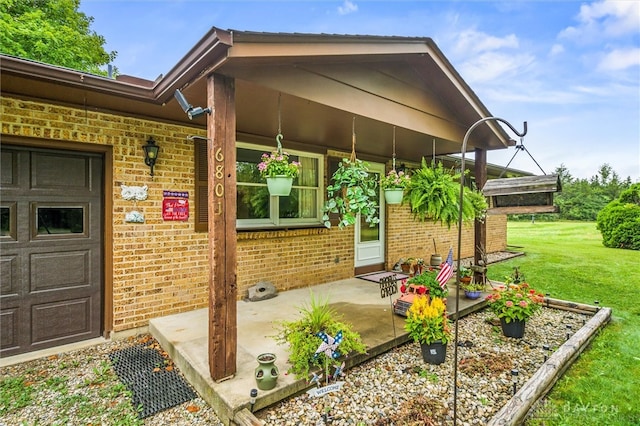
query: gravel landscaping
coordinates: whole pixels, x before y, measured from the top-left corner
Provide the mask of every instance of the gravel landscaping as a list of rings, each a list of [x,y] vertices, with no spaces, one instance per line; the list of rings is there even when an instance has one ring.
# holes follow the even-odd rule
[[[162,350],[150,336],[140,336],[126,340],[109,342],[93,347],[6,367],[0,369],[0,425],[76,424],[217,425],[221,423],[211,409],[200,397],[139,421],[131,403],[128,392],[114,373],[109,360],[109,353],[129,345],[144,344]],[[355,425],[430,424],[452,424],[453,407],[452,388],[454,346],[449,344],[445,363],[437,366],[424,364],[418,344],[408,343],[347,371],[342,379],[345,383],[341,390],[319,397],[311,397],[305,392],[254,414],[268,425]],[[514,384],[512,370],[518,370],[515,383],[518,388],[541,366],[545,358],[590,318],[586,315],[546,308],[528,321],[524,339],[514,339],[503,337],[499,328],[491,324],[492,313],[484,311],[464,317],[459,324],[457,418],[460,425],[478,425],[486,423],[512,396]],[[173,368],[171,361],[167,360],[165,367]]]

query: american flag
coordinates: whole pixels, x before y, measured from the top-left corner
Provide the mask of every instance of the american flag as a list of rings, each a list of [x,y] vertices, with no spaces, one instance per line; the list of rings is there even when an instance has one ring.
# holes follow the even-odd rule
[[[453,251],[451,247],[445,262],[440,265],[441,268],[436,278],[439,283],[441,288],[444,289],[448,280],[452,277],[453,273]]]

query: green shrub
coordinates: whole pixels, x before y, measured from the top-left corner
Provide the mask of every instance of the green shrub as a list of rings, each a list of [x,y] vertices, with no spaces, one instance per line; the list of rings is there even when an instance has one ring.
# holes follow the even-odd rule
[[[359,353],[366,353],[366,348],[358,332],[353,331],[351,325],[340,321],[340,315],[328,305],[328,299],[318,300],[311,293],[311,301],[309,306],[300,307],[301,318],[294,321],[283,321],[278,324],[278,332],[275,338],[279,344],[289,344],[289,361],[292,366],[290,372],[295,374],[296,378],[303,378],[308,376],[312,369],[321,369],[328,365],[332,365],[338,363],[335,359],[328,357],[323,353],[315,354],[323,341],[317,334],[323,332],[332,337],[336,336],[338,332],[342,332],[343,339],[336,350],[343,355],[348,355],[354,352]]]
[[[622,192],[619,198],[611,202],[604,208],[600,212],[597,217],[597,229],[601,232],[603,239],[603,245],[607,247],[640,250],[640,183],[632,185],[629,189]]]

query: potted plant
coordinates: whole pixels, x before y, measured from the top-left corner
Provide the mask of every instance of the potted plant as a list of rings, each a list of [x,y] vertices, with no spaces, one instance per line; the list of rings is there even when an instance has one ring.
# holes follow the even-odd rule
[[[331,227],[329,213],[335,213],[339,215],[339,228],[355,224],[358,214],[362,216],[366,222],[373,226],[379,222],[378,213],[378,184],[374,174],[369,172],[368,163],[358,159],[349,159],[343,158],[332,178],[333,184],[327,186],[328,198],[323,207],[323,219],[325,227]]]
[[[472,280],[468,282],[461,282],[460,287],[464,292],[466,298],[473,300],[480,298],[482,293],[485,289],[485,283],[478,283]]]
[[[428,166],[425,158],[423,158],[421,167],[414,171],[406,187],[404,200],[408,201],[415,220],[423,221],[428,220],[445,224],[449,227],[458,221],[460,206],[460,174],[445,169],[441,162]],[[462,210],[463,221],[468,221],[476,218],[483,219],[488,207],[484,196],[478,192],[465,187],[463,191]]]
[[[271,196],[288,196],[291,190],[293,179],[297,177],[299,173],[300,163],[296,161],[290,161],[288,152],[277,150],[270,153],[264,153],[261,158],[261,162],[257,165],[262,177],[266,179],[269,192]]]
[[[451,337],[451,331],[446,310],[446,306],[442,298],[436,297],[432,298],[422,295],[416,297],[413,303],[407,312],[407,317],[405,320],[405,329],[413,340],[421,345],[421,350],[424,361],[431,364],[440,364],[445,361],[446,353],[446,346]]]
[[[404,190],[410,180],[408,176],[402,171],[397,171],[393,169],[388,172],[386,176],[381,177],[380,184],[382,189],[384,190],[385,200],[387,204],[401,204],[404,193]]]
[[[415,275],[407,280],[407,285],[413,284],[424,287],[428,292],[429,296],[433,298],[436,297],[446,299],[448,294],[448,290],[446,285],[444,289],[442,288],[436,279],[437,275],[436,271],[430,270],[424,270],[421,274]]]
[[[323,334],[334,337],[340,333],[343,337],[336,350],[341,354],[348,355],[355,352],[361,354],[366,352],[366,347],[358,333],[352,330],[352,326],[342,321],[336,311],[329,306],[328,299],[317,300],[312,292],[310,304],[300,307],[301,318],[291,321],[283,321],[277,324],[277,333],[274,337],[277,343],[289,345],[289,355],[288,360],[291,365],[290,371],[298,378],[307,377],[312,369],[325,368],[330,363],[335,363],[335,357],[329,357],[324,352],[316,353],[323,341],[319,334]]]
[[[424,269],[424,259],[411,257],[401,263],[401,268],[403,272],[408,274],[412,276],[420,274]]]
[[[522,338],[524,334],[526,320],[539,311],[544,300],[544,296],[536,290],[531,288],[528,283],[524,281],[524,276],[516,266],[513,273],[505,279],[505,285],[501,285],[493,289],[486,299],[490,308],[496,315],[500,321],[504,336],[509,337]]]
[[[464,266],[460,266],[459,270],[460,274],[460,282],[466,284],[470,283],[472,280],[473,276],[473,272],[471,268],[468,268]]]

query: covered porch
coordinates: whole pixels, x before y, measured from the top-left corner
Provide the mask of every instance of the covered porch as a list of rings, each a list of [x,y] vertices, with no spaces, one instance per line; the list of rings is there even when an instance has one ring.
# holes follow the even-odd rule
[[[233,377],[223,381],[215,381],[211,378],[208,361],[208,309],[204,309],[152,319],[149,326],[150,331],[202,398],[213,407],[220,418],[224,423],[251,424],[246,422],[250,406],[250,391],[257,388],[253,370],[258,366],[256,359],[261,353],[273,353],[277,356],[276,365],[280,372],[275,389],[267,391],[259,391],[253,409],[257,411],[312,387],[305,378],[298,380],[291,374],[285,374],[289,367],[287,346],[277,344],[273,337],[276,333],[276,324],[280,321],[298,319],[299,308],[309,304],[311,293],[320,300],[327,298],[331,306],[359,333],[367,347],[367,353],[346,359],[346,370],[408,341],[407,333],[403,330],[404,318],[393,314],[389,297],[382,297],[377,283],[358,278],[350,278],[306,288],[301,288],[279,293],[277,297],[256,302],[237,301],[237,368]],[[472,300],[465,299],[461,291],[459,302],[460,318],[481,309],[486,303],[483,298]],[[450,285],[447,307],[450,314],[455,311],[455,285]]]

